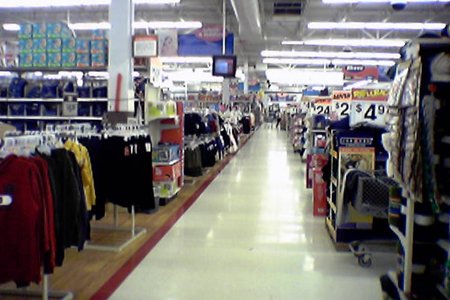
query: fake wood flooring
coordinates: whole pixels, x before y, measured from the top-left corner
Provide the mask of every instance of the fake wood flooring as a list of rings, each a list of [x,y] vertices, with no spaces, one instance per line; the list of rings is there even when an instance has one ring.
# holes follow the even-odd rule
[[[301,163],[298,154],[294,154],[288,141],[286,132],[261,127],[256,133],[191,207],[132,272],[113,294],[110,299],[190,299],[303,299],[350,299],[361,300],[382,299],[378,276],[395,267],[394,254],[375,254],[373,268],[367,269],[360,268],[352,255],[346,252],[336,252],[325,228],[323,218],[313,218],[311,192],[305,188],[305,166]]]

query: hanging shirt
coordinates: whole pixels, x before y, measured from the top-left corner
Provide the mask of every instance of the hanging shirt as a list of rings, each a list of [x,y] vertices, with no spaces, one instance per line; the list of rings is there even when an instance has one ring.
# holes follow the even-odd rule
[[[87,210],[89,211],[93,208],[91,207],[96,204],[96,195],[95,191],[93,175],[91,162],[89,153],[86,147],[78,143],[69,140],[65,143],[64,147],[68,150],[74,153],[78,164],[81,170],[81,174],[82,180],[86,201]]]

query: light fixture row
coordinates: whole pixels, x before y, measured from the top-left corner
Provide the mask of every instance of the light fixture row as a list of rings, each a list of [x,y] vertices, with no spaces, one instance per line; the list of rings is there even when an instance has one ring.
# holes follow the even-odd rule
[[[313,58],[264,58],[263,61],[264,64],[285,65],[322,65],[326,66],[330,65],[339,66],[353,65],[376,66],[391,66],[395,65],[395,60],[387,60],[365,59],[335,59]]]
[[[311,40],[297,41],[282,41],[282,45],[300,45],[323,46],[339,46],[346,47],[344,46],[353,47],[377,47],[375,48],[401,47],[405,45],[405,40],[397,39],[309,39]]]
[[[401,55],[397,53],[371,52],[327,52],[305,51],[283,51],[265,50],[261,52],[261,56],[266,57],[287,57],[291,58],[295,57],[316,58],[332,58],[355,59],[399,59]]]
[[[360,3],[367,4],[377,4],[390,3],[394,1],[390,0],[322,0],[323,3],[328,4],[356,4]],[[450,0],[404,0],[405,3],[424,4],[431,4],[446,3],[450,3]]]
[[[13,0],[15,1],[7,0],[0,0],[0,8],[35,8],[58,7],[86,6],[100,6],[109,5],[111,2],[111,0],[57,0],[59,1],[51,0]],[[133,0],[133,4],[144,4],[157,5],[172,4],[176,4],[180,3],[180,0]]]
[[[431,30],[431,31],[444,29],[446,25],[445,23],[430,23],[408,22],[311,22],[307,24],[309,29],[328,30],[417,30]]]
[[[134,22],[134,28],[137,29],[198,29],[202,27],[202,23],[198,21],[155,21],[147,22],[143,21]],[[68,25],[71,30],[91,30],[102,29],[107,30],[111,27],[109,22],[89,22],[87,23],[72,23]],[[20,25],[12,23],[3,23],[3,29],[9,31],[20,31]]]

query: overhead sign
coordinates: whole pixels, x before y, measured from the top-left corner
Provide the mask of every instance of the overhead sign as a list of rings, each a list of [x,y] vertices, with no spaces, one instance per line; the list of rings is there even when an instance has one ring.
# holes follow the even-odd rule
[[[158,56],[158,37],[154,35],[146,35],[144,36],[135,36],[133,41],[134,51],[134,57],[154,57]]]
[[[168,57],[173,56],[177,56],[178,54],[178,34],[176,29],[159,29],[161,30],[157,30],[158,40],[158,50],[159,56]]]
[[[327,115],[329,115],[331,111],[331,98],[327,98],[316,98],[314,101],[313,106],[313,114],[318,115],[322,114]]]
[[[365,66],[353,65],[351,66],[347,66],[343,68],[344,78],[344,80],[378,80],[379,75],[379,71],[377,67],[375,66]]]
[[[352,89],[352,100],[368,100],[383,101],[387,101],[389,94],[389,90],[385,89]]]

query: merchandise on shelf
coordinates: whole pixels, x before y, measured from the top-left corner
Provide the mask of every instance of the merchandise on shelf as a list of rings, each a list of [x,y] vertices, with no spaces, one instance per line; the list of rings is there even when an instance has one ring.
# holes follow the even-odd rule
[[[57,52],[59,53],[48,53],[47,56],[47,66],[50,67],[61,67],[62,63],[62,57],[61,53]]]
[[[91,54],[91,66],[94,67],[103,67],[107,65],[107,57],[105,53],[95,53]],[[83,55],[85,54],[80,54]]]
[[[64,67],[75,67],[77,63],[77,56],[75,52],[63,52],[62,55],[62,60],[61,65]]]
[[[33,50],[33,40],[31,39],[20,39],[19,42],[19,52],[22,53],[31,53]]]
[[[47,55],[44,51],[44,53],[33,53],[33,67],[46,67],[47,65]]]
[[[33,36],[33,25],[30,23],[23,23],[19,25],[21,26],[20,27],[18,35],[19,39],[31,39]]]
[[[161,182],[174,181],[176,182],[181,175],[182,173],[181,163],[180,161],[172,165],[159,165],[157,164],[153,166],[153,181],[156,182]]]
[[[92,31],[92,40],[106,40],[107,38],[107,30],[97,29]]]
[[[62,48],[62,40],[58,38],[54,38],[56,39],[47,39],[47,53],[57,53],[61,52]]]
[[[76,66],[79,67],[89,67],[91,66],[90,61],[90,54],[86,53],[77,53],[76,58]]]
[[[20,53],[19,58],[19,66],[22,67],[32,67],[33,65],[33,54],[31,53]]]
[[[79,53],[90,53],[90,40],[86,39],[76,39],[76,52]]]
[[[153,147],[152,158],[153,162],[164,162],[166,163],[170,162],[181,159],[180,158],[180,145],[174,144],[161,144]]]
[[[33,39],[33,53],[45,53],[47,49],[47,39],[43,38],[38,38],[40,39]]]
[[[93,53],[102,53],[102,54],[106,53],[107,49],[107,40],[92,40],[90,43],[90,52]]]
[[[76,39],[74,38],[66,38],[62,39],[62,52],[76,52]]]
[[[32,37],[35,39],[46,38],[47,36],[47,27],[45,23],[33,23],[32,26]]]
[[[66,24],[62,22],[56,22],[54,23],[47,23],[46,27],[47,35],[48,38],[56,38],[67,37],[71,37],[72,35],[71,31],[67,24]]]

